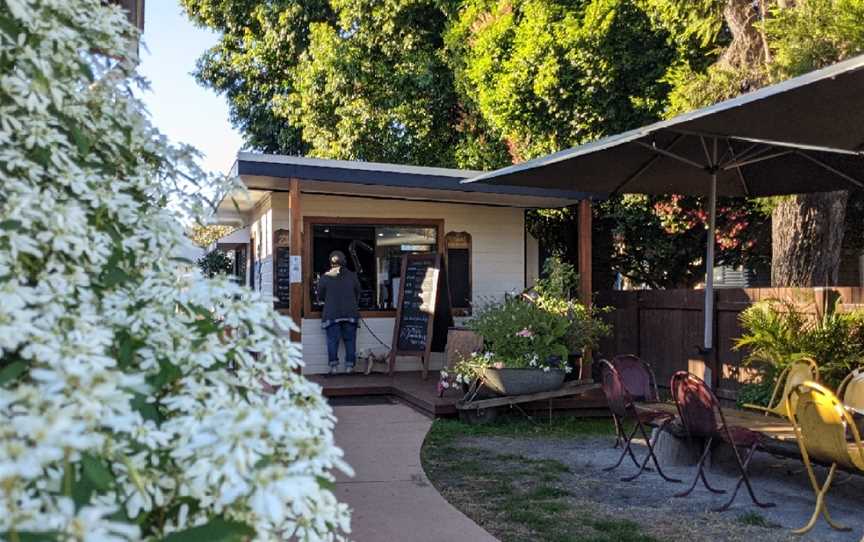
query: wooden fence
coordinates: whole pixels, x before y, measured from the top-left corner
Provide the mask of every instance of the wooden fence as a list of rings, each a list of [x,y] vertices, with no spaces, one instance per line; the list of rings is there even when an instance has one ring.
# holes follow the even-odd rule
[[[864,303],[864,289],[857,287],[839,287],[834,288],[779,288],[723,289],[715,290],[714,342],[715,348],[710,352],[702,352],[704,295],[704,290],[671,290],[603,291],[596,295],[596,305],[615,308],[605,317],[613,326],[613,334],[601,342],[597,357],[610,357],[616,354],[634,353],[652,364],[660,387],[667,387],[672,374],[679,370],[686,370],[707,378],[720,398],[734,400],[740,385],[752,378],[753,370],[742,365],[743,352],[733,350],[734,341],[741,333],[738,321],[739,313],[758,300],[779,299],[794,301],[808,312],[816,313],[839,298],[846,308]]]

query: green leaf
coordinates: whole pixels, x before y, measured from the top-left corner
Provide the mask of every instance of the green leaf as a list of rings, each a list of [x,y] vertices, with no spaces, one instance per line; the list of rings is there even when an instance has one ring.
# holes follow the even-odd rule
[[[88,454],[84,454],[81,461],[82,469],[84,476],[93,483],[96,488],[100,491],[108,491],[114,482],[114,476],[110,470],[106,467],[103,461],[98,458]]]
[[[164,538],[162,542],[226,542],[241,541],[249,537],[254,536],[255,532],[253,528],[241,522],[229,521],[221,519],[214,519],[204,525],[173,533]]]
[[[132,408],[139,412],[145,420],[150,420],[158,424],[161,422],[161,417],[155,404],[147,402],[147,398],[145,395],[136,393],[131,402]]]
[[[119,345],[117,349],[117,357],[119,366],[122,370],[128,367],[135,361],[135,352],[144,344],[141,340],[133,338],[127,332],[122,332],[118,335],[119,339]]]
[[[1,369],[0,370],[0,386],[5,386],[6,384],[15,380],[24,373],[25,373],[28,367],[27,364],[22,361],[15,361]]]
[[[60,533],[47,531],[48,532],[17,532],[16,534],[20,542],[52,542],[58,540],[59,534]],[[0,533],[0,539],[5,540],[11,540],[12,536],[10,532]]]
[[[78,65],[80,73],[89,81],[95,81],[95,76],[91,68],[87,62],[80,62]]]
[[[7,230],[7,231],[22,228],[22,222],[12,219],[8,219],[0,222],[0,229]]]
[[[85,476],[81,476],[81,477],[73,481],[72,486],[71,496],[76,507],[76,510],[79,510],[86,505],[89,504],[92,496],[97,490],[94,483]]]
[[[21,24],[17,20],[1,15],[0,16],[0,31],[1,31],[11,37],[15,41],[21,29]]]
[[[328,479],[321,476],[316,476],[316,480],[319,486],[323,489],[331,491],[335,491],[335,483]]]
[[[73,125],[70,128],[72,138],[76,145],[80,154],[84,155],[88,154],[92,146],[92,140],[85,135],[77,126]]]
[[[107,268],[103,275],[103,287],[110,288],[119,285],[129,280],[130,276],[122,268],[115,266]]]
[[[159,390],[165,386],[179,379],[182,375],[182,373],[178,367],[171,363],[165,360],[160,360],[159,363],[160,369],[159,373],[149,378],[148,377],[148,382],[154,389]]]

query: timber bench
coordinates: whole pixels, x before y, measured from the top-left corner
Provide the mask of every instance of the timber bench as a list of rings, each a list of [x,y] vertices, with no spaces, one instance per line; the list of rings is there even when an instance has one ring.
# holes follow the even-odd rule
[[[471,423],[492,421],[502,409],[514,407],[521,411],[519,405],[544,401],[549,401],[549,415],[551,419],[552,400],[582,395],[592,391],[600,389],[600,384],[594,383],[592,379],[568,381],[559,389],[551,391],[517,395],[513,395],[483,399],[462,399],[455,405],[462,419]]]
[[[754,412],[730,409],[724,411],[725,420],[729,426],[739,426],[761,434],[765,438],[760,445],[760,450],[771,454],[803,461],[796,437],[793,425],[786,419]],[[678,412],[676,406],[670,403],[636,403],[637,410],[644,410],[661,411],[677,416]],[[681,424],[677,423],[666,424],[665,431],[678,440],[681,446],[687,446],[682,442],[687,440],[686,432]],[[819,463],[812,458],[813,462]]]

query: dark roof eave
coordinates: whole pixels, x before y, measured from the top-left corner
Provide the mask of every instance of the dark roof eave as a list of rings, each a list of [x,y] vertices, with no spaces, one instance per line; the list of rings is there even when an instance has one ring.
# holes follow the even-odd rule
[[[478,183],[464,184],[461,181],[472,176],[474,172],[466,171],[465,177],[419,173],[408,171],[385,171],[366,168],[354,169],[340,165],[336,167],[298,163],[272,162],[261,160],[246,160],[239,156],[231,172],[236,176],[255,176],[290,179],[291,178],[342,183],[452,191],[470,193],[483,193],[556,198],[571,200],[592,199],[605,199],[605,195],[564,190]]]

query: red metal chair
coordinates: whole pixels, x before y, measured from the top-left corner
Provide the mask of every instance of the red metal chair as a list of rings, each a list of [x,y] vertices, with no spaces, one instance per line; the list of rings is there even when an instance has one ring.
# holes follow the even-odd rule
[[[611,363],[618,372],[632,400],[638,402],[659,402],[659,394],[653,372],[648,364],[636,355],[630,354],[624,354],[613,357]],[[614,448],[623,445],[625,436],[618,417],[613,414],[613,421],[616,432],[616,441]]]
[[[629,456],[639,469],[635,475],[621,478],[622,481],[633,481],[647,469],[648,460],[652,461],[659,475],[666,480],[672,482],[682,482],[664,474],[654,452],[650,436],[645,429],[645,424],[660,422],[660,430],[675,417],[667,413],[638,411],[635,406],[634,400],[628,389],[622,376],[613,364],[606,360],[600,360],[602,375],[601,385],[623,443],[622,453],[615,465],[602,469],[609,472],[620,466],[625,456]],[[636,458],[631,446],[633,438],[638,431],[647,444],[648,453],[641,463]],[[627,435],[623,430],[623,422],[628,419],[632,420],[634,424],[632,431]]]
[[[697,473],[688,489],[675,495],[675,497],[684,497],[692,492],[700,478],[707,489],[714,493],[725,493],[725,490],[714,488],[709,484],[704,471],[705,462],[710,452],[714,438],[720,438],[731,446],[739,469],[740,475],[730,499],[725,504],[713,511],[724,511],[730,507],[743,483],[745,484],[754,504],[760,507],[773,507],[775,503],[762,503],[756,498],[746,470],[762,438],[760,434],[742,427],[727,425],[723,412],[715,395],[701,379],[685,371],[679,371],[674,374],[671,380],[671,391],[679,413],[679,418],[690,439],[703,438],[703,451],[697,464]],[[743,462],[738,447],[748,447],[748,452]]]

